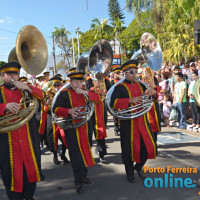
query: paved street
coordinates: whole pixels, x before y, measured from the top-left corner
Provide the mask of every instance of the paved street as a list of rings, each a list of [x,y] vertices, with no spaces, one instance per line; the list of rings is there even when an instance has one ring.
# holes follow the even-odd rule
[[[37,200],[89,200],[131,200],[135,199],[140,200],[177,200],[181,199],[186,200],[195,200],[200,199],[198,193],[200,189],[199,187],[189,188],[184,187],[180,188],[157,188],[153,186],[147,189],[144,185],[144,181],[139,178],[137,174],[135,174],[136,179],[134,183],[129,183],[126,178],[124,167],[121,161],[119,136],[114,135],[112,119],[110,115],[107,132],[108,136],[107,140],[106,140],[108,148],[108,154],[106,157],[108,164],[99,163],[98,157],[95,153],[95,148],[96,146],[95,141],[92,149],[95,160],[97,164],[93,167],[89,169],[88,175],[91,179],[93,183],[92,185],[84,185],[84,192],[81,194],[77,194],[74,187],[72,169],[70,165],[62,165],[57,166],[53,164],[53,158],[52,153],[45,149],[42,150],[42,167],[46,180],[42,182],[38,183],[35,196]],[[174,128],[163,128],[159,136],[158,157],[154,160],[148,160],[146,166],[154,168],[158,167],[163,168],[170,166],[176,168],[184,168],[188,166],[198,169],[198,173],[191,173],[187,174],[179,173],[174,173],[172,178],[191,178],[195,184],[199,178],[200,160],[200,133],[195,133],[191,131],[184,130],[184,134],[182,130]],[[165,173],[147,173],[146,175],[149,180],[155,178],[163,178]],[[0,199],[5,200],[7,199],[2,181],[0,179]]]

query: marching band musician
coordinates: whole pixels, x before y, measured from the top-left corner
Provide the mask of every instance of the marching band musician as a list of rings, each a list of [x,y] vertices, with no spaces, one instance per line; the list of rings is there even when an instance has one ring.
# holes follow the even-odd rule
[[[42,88],[44,84],[45,78],[45,76],[38,76],[36,77],[37,81],[37,87]]]
[[[142,116],[134,119],[126,120],[120,119],[120,134],[122,153],[122,160],[125,167],[126,175],[129,182],[133,182],[135,178],[134,175],[134,170],[136,170],[140,178],[143,179],[145,178],[144,172],[142,171],[142,167],[143,167],[147,159],[152,159],[156,157],[156,147],[153,134],[152,135],[151,127],[146,114]],[[121,69],[125,74],[126,79],[125,79],[124,83],[119,84],[114,90],[111,97],[111,106],[115,109],[128,109],[129,105],[133,105],[138,104],[142,102],[142,94],[149,96],[155,95],[156,91],[152,89],[146,89],[144,85],[136,81],[137,79],[137,60],[129,60],[121,66]],[[134,167],[133,162],[137,162]]]
[[[19,80],[21,82],[26,83],[28,79],[26,78],[28,77],[22,76],[24,77],[20,77]]]
[[[110,85],[112,86],[117,83],[120,79],[121,69],[120,67],[117,67],[113,69],[113,73],[114,77],[115,78],[111,79]],[[115,118],[117,117],[112,117],[114,118],[114,124],[115,126],[114,131],[116,136],[118,136],[120,131],[120,124],[119,119]]]
[[[107,117],[107,110],[106,108],[104,98],[105,100],[106,93],[110,88],[110,83],[108,79],[102,77],[102,79],[98,81],[93,81],[90,76],[87,79],[86,84],[85,84],[87,89],[98,93],[101,95],[101,101],[99,104],[95,104],[95,109],[91,119],[92,125],[91,123],[92,129],[92,130],[94,133],[97,143],[97,147],[96,149],[99,155],[100,162],[105,163],[106,163],[106,161],[104,157],[107,153],[106,144],[105,138],[107,137],[106,129]]]
[[[83,184],[90,184],[91,180],[87,176],[87,167],[92,167],[95,163],[92,155],[88,135],[89,135],[88,122],[81,127],[69,129],[65,132],[65,136],[69,151],[70,160],[72,165],[75,180],[76,192],[81,193]],[[56,102],[53,108],[53,112],[58,116],[64,117],[66,118],[70,116],[74,119],[73,124],[80,120],[75,119],[79,111],[79,107],[85,106],[86,100],[82,93],[85,93],[89,98],[89,100],[95,103],[99,103],[101,99],[97,93],[89,91],[83,90],[81,89],[83,85],[84,76],[85,72],[74,72],[67,75],[70,79],[70,89],[65,89],[59,94]]]
[[[62,152],[60,156],[62,158],[60,159],[64,161],[64,164],[68,164],[69,162],[66,156],[65,156],[67,145],[65,139],[65,135],[64,130],[60,129],[57,125],[57,124],[52,123],[51,106],[52,100],[54,96],[58,90],[61,86],[62,79],[60,77],[56,76],[52,77],[49,81],[53,81],[53,88],[52,86],[51,91],[48,92],[46,100],[46,105],[44,106],[44,110],[47,114],[47,132],[48,144],[51,152],[52,150],[53,154],[53,160],[54,164],[59,165],[60,163],[57,156],[58,144],[58,140],[59,138],[62,144]]]
[[[49,78],[50,72],[47,71],[43,73],[45,78],[45,82],[43,83],[47,83],[49,80]]]
[[[0,134],[0,168],[3,181],[6,189],[7,195],[10,200],[20,200],[24,199],[29,200],[34,200],[33,196],[35,192],[36,188],[36,182],[41,181],[41,167],[40,144],[39,146],[40,141],[37,127],[35,118],[35,114],[31,119],[31,120],[16,130],[5,134]],[[34,96],[40,101],[44,99],[45,95],[42,90],[36,87],[28,86],[28,85],[18,81],[21,66],[17,63],[11,62],[0,67],[1,76],[5,83],[0,87],[0,116],[4,116],[7,112],[16,113],[24,106],[20,106],[20,100],[24,95],[24,91],[28,92],[29,96]],[[13,79],[14,83],[10,81]]]

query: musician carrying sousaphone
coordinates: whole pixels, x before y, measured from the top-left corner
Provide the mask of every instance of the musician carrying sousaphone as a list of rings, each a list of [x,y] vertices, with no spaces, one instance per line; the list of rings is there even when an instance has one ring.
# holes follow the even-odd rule
[[[83,183],[90,184],[91,180],[87,176],[87,167],[92,167],[95,163],[91,151],[88,137],[89,133],[88,123],[86,122],[85,124],[77,128],[72,127],[66,130],[65,131],[65,136],[69,151],[70,160],[72,165],[75,180],[75,184],[77,193],[82,193],[82,187]],[[100,96],[97,93],[81,89],[83,85],[83,83],[85,72],[74,72],[67,75],[70,79],[70,88],[66,88],[62,90],[58,95],[56,100],[53,106],[53,113],[60,117],[68,118],[69,117],[73,118],[73,124],[75,124],[81,120],[76,120],[77,116],[81,113],[80,107],[86,106],[86,99],[84,94],[88,96],[89,100],[95,103],[99,103],[101,100]]]
[[[32,117],[30,120],[20,127],[15,130],[0,134],[0,166],[1,174],[6,190],[8,198],[17,200],[18,199],[33,199],[33,195],[36,189],[36,182],[41,181],[41,171],[39,139],[38,131],[35,117]],[[20,105],[20,99],[26,95],[37,98],[37,100],[42,101],[45,96],[44,92],[40,89],[26,84],[19,81],[19,74],[21,66],[20,64],[14,62],[10,62],[0,67],[1,76],[5,83],[0,87],[0,117],[5,116],[9,113],[17,113],[24,108],[24,104]],[[0,133],[3,129],[3,127],[0,127]],[[2,121],[0,118],[0,122]]]
[[[43,101],[45,94],[41,89],[19,81],[19,77],[21,66],[28,74],[35,75],[33,76],[40,74],[46,66],[48,58],[48,51],[45,39],[40,31],[35,27],[31,25],[27,25],[22,28],[19,33],[16,40],[16,46],[10,53],[8,59],[8,63],[0,67],[1,78],[4,80],[4,84],[0,86],[0,164],[0,169],[2,178],[6,189],[7,195],[10,200],[19,200],[23,199],[30,200],[34,200],[33,196],[36,189],[36,182],[43,180],[44,177],[41,171],[41,163],[40,142],[38,130],[38,124],[35,115],[38,105],[38,101]]]
[[[152,159],[156,157],[156,147],[154,139],[148,119],[146,114],[142,115],[144,116],[137,117],[133,119],[120,119],[120,134],[122,153],[122,160],[125,167],[126,175],[129,182],[133,182],[135,178],[134,175],[134,171],[135,169],[140,177],[144,180],[145,176],[143,172],[142,169],[147,159]],[[130,105],[134,105],[142,103],[143,95],[148,96],[156,95],[156,91],[152,89],[147,89],[144,85],[137,81],[137,76],[138,64],[136,60],[129,60],[121,66],[121,70],[125,73],[125,80],[121,83],[115,87],[111,97],[111,106],[115,109],[128,109]],[[135,166],[132,162],[136,162]]]

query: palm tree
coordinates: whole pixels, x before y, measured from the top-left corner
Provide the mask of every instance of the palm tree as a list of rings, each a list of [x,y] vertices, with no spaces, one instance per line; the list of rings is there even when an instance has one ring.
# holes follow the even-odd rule
[[[108,20],[106,19],[105,19],[101,21],[97,18],[96,18],[92,20],[91,28],[93,29],[93,32],[95,39],[106,39],[110,40],[111,38],[112,28],[111,26],[107,24]]]
[[[61,54],[63,54],[64,64],[67,57],[68,67],[70,67],[70,63],[69,58],[70,55],[68,47],[69,45],[69,40],[68,35],[70,34],[69,30],[68,32],[64,26],[63,26],[60,28],[55,27],[55,31],[53,33],[52,31],[52,35],[55,37],[55,42],[57,45],[61,50]]]
[[[114,53],[115,51],[115,39],[116,37],[119,41],[119,36],[125,28],[123,28],[123,23],[121,19],[119,18],[117,18],[114,22],[114,28],[113,32],[114,36],[113,41],[114,39]],[[122,54],[120,52],[121,44],[119,47],[119,54]]]

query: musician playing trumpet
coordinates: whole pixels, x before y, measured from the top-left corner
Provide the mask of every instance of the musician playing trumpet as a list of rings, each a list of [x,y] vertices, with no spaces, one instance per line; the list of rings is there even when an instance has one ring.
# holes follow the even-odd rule
[[[125,167],[126,175],[129,182],[133,182],[135,178],[134,175],[134,170],[137,171],[140,178],[143,179],[145,178],[142,168],[144,165],[147,159],[152,159],[156,157],[156,147],[153,134],[146,114],[145,115],[132,119],[124,120],[120,118],[120,134],[122,153],[122,160]],[[142,95],[151,96],[156,94],[156,91],[152,89],[148,89],[141,83],[137,81],[137,74],[138,64],[136,60],[129,60],[121,66],[121,69],[124,73],[126,78],[124,82],[116,86],[112,94],[111,99],[111,106],[115,109],[127,109],[131,106],[138,104],[141,104],[143,99]],[[133,165],[135,161],[137,163],[134,165]]]
[[[75,184],[77,193],[82,193],[82,184],[90,184],[91,180],[87,176],[87,167],[92,167],[95,163],[91,151],[88,137],[89,135],[88,122],[81,127],[77,128],[72,128],[65,131],[65,136],[69,151],[70,160],[72,165],[75,180]],[[70,79],[70,89],[63,89],[58,96],[56,101],[53,107],[53,112],[58,116],[66,118],[70,116],[74,119],[73,124],[80,120],[76,120],[76,119],[80,111],[80,107],[85,106],[86,102],[85,96],[82,94],[85,93],[89,98],[89,100],[95,103],[99,103],[101,100],[100,96],[97,93],[81,89],[83,85],[83,82],[85,73],[81,72],[74,72],[67,75]]]

